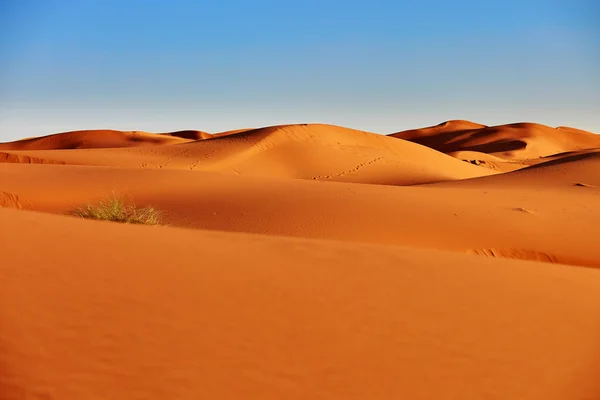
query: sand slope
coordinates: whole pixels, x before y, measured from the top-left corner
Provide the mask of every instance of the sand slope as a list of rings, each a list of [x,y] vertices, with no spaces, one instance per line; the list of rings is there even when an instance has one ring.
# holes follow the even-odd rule
[[[167,145],[138,148],[110,149],[97,149],[82,151],[51,150],[30,152],[26,151],[6,151],[14,156],[27,156],[54,162],[83,165],[105,165],[125,167],[214,171],[255,176],[398,185],[405,185],[468,178],[493,174],[491,170],[462,162],[433,150],[410,142],[365,132],[328,125],[313,124],[270,127],[239,132],[204,140],[174,145]]]
[[[600,176],[600,160],[596,157],[575,161],[565,172],[550,165],[520,172],[422,187],[403,187],[237,176],[219,173],[57,165],[0,164],[0,189],[29,202],[33,209],[64,214],[76,206],[106,198],[113,192],[128,195],[141,205],[153,205],[165,211],[165,222],[171,225],[195,228],[402,245],[422,248],[439,249],[494,255],[582,265],[600,266],[600,254],[596,239],[600,234],[600,183],[596,177]]]
[[[3,399],[42,398],[73,399],[119,398],[170,399],[222,398],[227,399],[433,399],[593,399],[600,395],[598,377],[600,354],[600,274],[597,270],[384,247],[172,229],[168,228],[127,226],[19,211],[0,209],[4,263],[0,264],[1,365],[0,388]]]
[[[564,152],[581,150],[600,147],[600,136],[585,131],[564,127],[552,128],[544,125],[532,123],[519,123],[495,126],[490,127],[465,121],[448,121],[436,126],[399,132],[388,136],[407,140],[424,145],[445,153],[468,151],[490,154],[510,160],[538,158]]]

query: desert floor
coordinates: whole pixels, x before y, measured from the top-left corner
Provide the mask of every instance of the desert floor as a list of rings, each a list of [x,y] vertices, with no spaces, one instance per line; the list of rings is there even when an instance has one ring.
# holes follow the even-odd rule
[[[100,130],[68,132],[0,144],[0,399],[413,399],[600,399],[600,135],[569,128],[522,123],[490,127],[467,121],[449,121],[437,126],[383,135],[323,124],[288,125],[211,134],[199,131],[156,133]],[[161,225],[151,226],[87,220],[73,215],[73,209],[115,196],[161,210]]]

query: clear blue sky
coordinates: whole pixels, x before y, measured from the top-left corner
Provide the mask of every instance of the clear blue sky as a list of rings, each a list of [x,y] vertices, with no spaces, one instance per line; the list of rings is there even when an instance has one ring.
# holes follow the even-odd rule
[[[570,126],[600,132],[600,1],[596,0],[489,0],[422,1],[237,0],[187,1],[169,0],[0,0],[0,141],[70,130],[103,128],[156,131],[187,129],[215,131],[289,123],[324,122],[383,133],[436,124],[449,119],[467,119],[490,125],[521,121]]]

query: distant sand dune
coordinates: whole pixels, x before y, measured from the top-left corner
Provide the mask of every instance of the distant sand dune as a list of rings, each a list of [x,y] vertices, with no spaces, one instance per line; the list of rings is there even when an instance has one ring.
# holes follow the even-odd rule
[[[582,186],[600,186],[600,149],[578,152],[570,152],[559,156],[543,158],[537,163],[509,173],[495,175],[492,179],[482,178],[465,180],[460,182],[460,187],[477,186],[495,186],[500,185],[504,186],[537,187],[545,188],[560,187],[566,188],[578,184]]]
[[[138,131],[129,132],[112,130],[82,130],[55,134],[37,138],[33,138],[7,143],[0,143],[0,150],[54,150],[77,149],[110,148],[133,147],[147,146],[163,144],[168,144],[185,143],[187,140],[175,136],[161,135]]]
[[[98,149],[76,152],[58,150],[36,151],[32,153],[25,151],[9,152],[15,155],[33,155],[42,158],[62,161],[67,164],[90,165],[104,165],[150,169],[175,169],[213,171],[256,176],[380,184],[405,185],[468,178],[493,174],[489,169],[468,164],[425,147],[406,141],[401,141],[380,135],[329,125],[311,124],[279,126],[249,130],[176,145],[157,145],[150,147],[115,149]],[[94,134],[90,141],[98,135]]]
[[[437,126],[394,133],[389,136],[407,140],[424,145],[445,153],[467,151],[491,154],[508,160],[537,158],[551,155],[562,152],[582,150],[600,147],[600,136],[585,131],[564,127],[552,128],[544,125],[531,123],[519,123],[489,127],[464,121],[449,121]]]

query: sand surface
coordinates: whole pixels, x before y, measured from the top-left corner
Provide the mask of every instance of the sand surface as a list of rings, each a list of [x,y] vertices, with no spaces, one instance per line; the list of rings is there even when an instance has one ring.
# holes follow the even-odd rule
[[[0,144],[0,370],[0,399],[400,399],[600,399],[600,142],[595,134],[565,127],[553,128],[527,123],[489,127],[467,121],[449,121],[438,126],[385,135],[322,124],[290,125],[214,133],[192,130],[158,134],[102,130],[70,132]],[[115,195],[124,196],[141,207],[152,206],[163,212],[159,227],[84,220],[71,214],[74,209]]]

